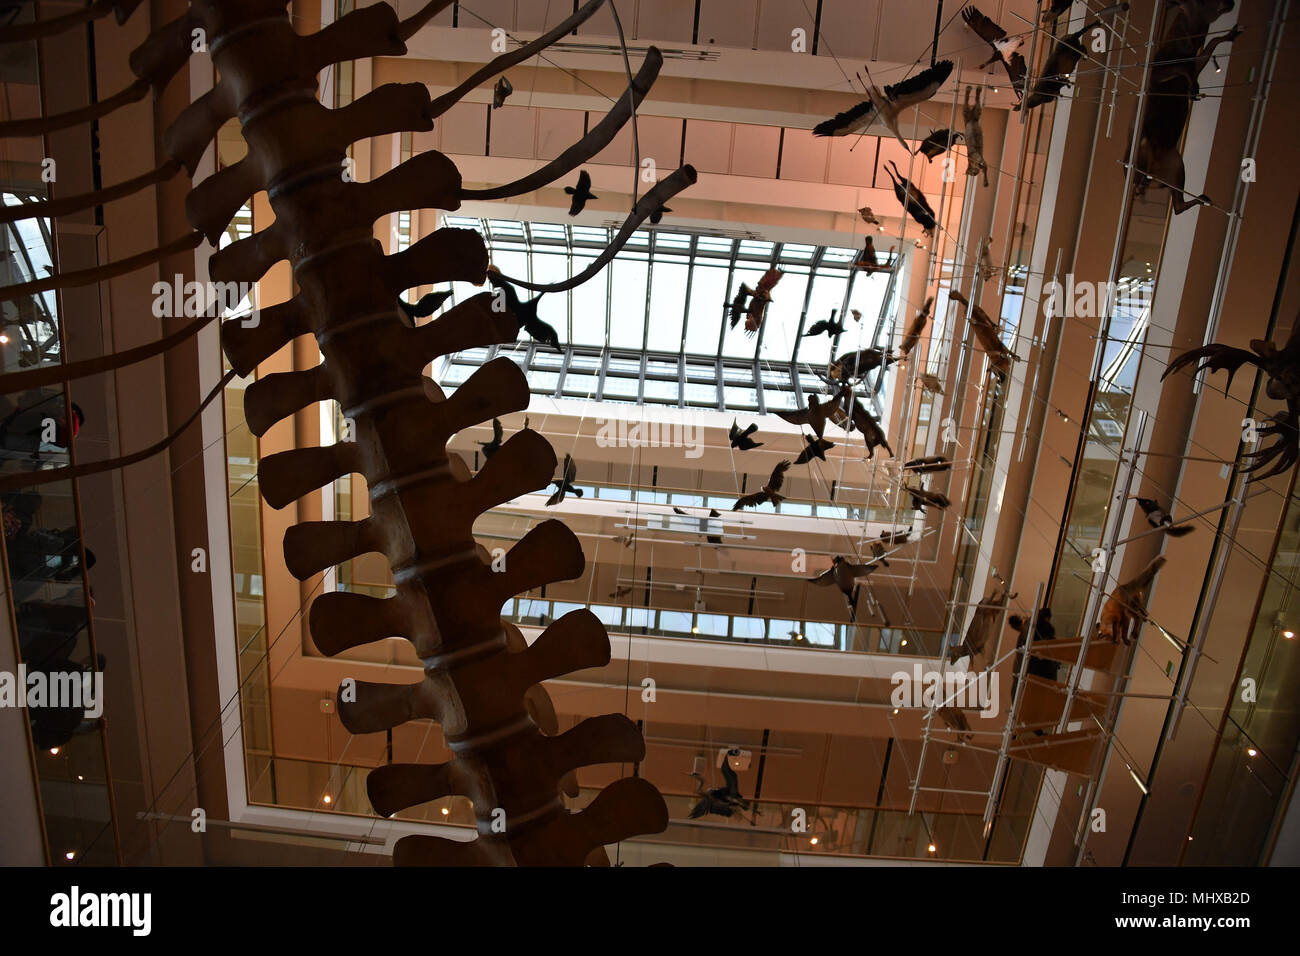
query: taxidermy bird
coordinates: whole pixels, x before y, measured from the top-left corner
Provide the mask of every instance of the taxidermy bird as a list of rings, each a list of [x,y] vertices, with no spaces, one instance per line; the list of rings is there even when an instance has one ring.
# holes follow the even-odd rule
[[[745,810],[749,808],[749,803],[739,792],[738,778],[728,759],[724,759],[721,768],[724,786],[705,791],[703,778],[699,773],[692,771],[688,775],[696,779],[696,788],[695,795],[701,798],[689,813],[690,820],[712,814],[730,817],[737,810]],[[740,754],[739,749],[731,749],[727,756]]]
[[[525,303],[521,301],[513,287],[502,276],[499,270],[494,266],[489,266],[487,272],[487,281],[501,292],[509,310],[519,322],[522,330],[526,332],[535,340],[560,351],[561,347],[556,330],[551,325],[537,318],[537,309],[541,294]]]
[[[913,349],[917,345],[930,317],[935,297],[929,296],[914,317],[903,336],[899,348],[899,362],[907,359]]]
[[[926,505],[945,509],[951,505],[951,501],[944,494],[915,487],[905,484],[901,489],[910,496],[913,509],[924,513]]]
[[[804,337],[815,336],[824,333],[833,338],[844,333],[844,325],[835,321],[838,310],[832,309],[830,319],[817,320],[804,334]]]
[[[858,595],[858,588],[855,583],[859,579],[867,576],[877,569],[875,564],[856,564],[841,556],[837,555],[833,558],[831,567],[815,577],[806,580],[819,587],[833,586],[839,589],[846,601],[851,620],[856,620],[856,606]]]
[[[850,313],[852,317],[855,322],[860,323],[862,319],[862,314],[860,310],[855,309],[851,308]]]
[[[912,459],[904,463],[903,470],[918,474],[936,473],[949,470],[952,465],[951,459],[941,455],[932,456]]]
[[[733,424],[729,431],[729,439],[731,447],[741,450],[751,450],[758,447],[762,447],[763,443],[754,441],[749,437],[757,431],[758,427],[757,423],[752,423],[742,431],[738,426],[737,420],[733,419]]]
[[[925,156],[929,162],[951,148],[963,138],[963,133],[949,129],[937,129],[932,131],[921,143],[915,154]]]
[[[998,333],[998,325],[977,305],[973,305],[959,290],[953,289],[949,292],[950,298],[968,307],[968,322],[974,336],[989,357],[992,368],[1000,377],[1009,371],[1015,356],[1002,341]]]
[[[1156,500],[1137,496],[1130,496],[1130,500],[1135,500],[1143,512],[1148,523],[1153,528],[1163,529],[1169,537],[1179,537],[1184,536],[1194,530],[1194,526],[1190,524],[1174,525],[1171,515],[1162,508]]]
[[[398,302],[399,307],[406,317],[410,326],[414,327],[416,319],[430,316],[439,309],[444,302],[454,294],[449,289],[427,293],[414,304],[408,303],[399,297]]]
[[[1065,87],[1071,83],[1069,78],[1086,52],[1082,44],[1083,36],[1104,25],[1100,19],[1094,19],[1072,34],[1057,38],[1044,65],[1040,76],[1029,95],[1012,108],[1017,111],[1021,109],[1029,110],[1055,100]],[[1128,3],[1120,3],[1099,12],[1098,17],[1128,10]]]
[[[865,223],[869,225],[879,225],[880,223],[869,206],[865,206],[858,210],[859,214]]]
[[[732,507],[731,511],[739,511],[745,508],[758,506],[764,502],[771,501],[775,506],[785,499],[778,493],[781,489],[786,471],[791,467],[792,462],[788,460],[782,460],[773,470],[768,481],[760,491],[741,497]]]
[[[771,291],[784,274],[778,269],[773,268],[768,270],[759,281],[756,288],[751,290],[746,284],[742,283],[739,291],[730,306],[730,327],[734,329],[739,322],[741,314],[745,314],[745,335],[754,336],[760,327],[767,307],[771,300]]]
[[[963,116],[965,124],[965,136],[967,151],[967,176],[983,175],[983,186],[988,187],[988,165],[983,154],[984,139],[980,119],[982,112],[981,98],[982,93],[967,85],[963,101]]]
[[[777,411],[777,416],[790,423],[810,426],[818,438],[823,436],[826,422],[840,406],[840,399],[838,395],[829,402],[821,402],[815,394],[808,394],[806,408],[790,411]]]
[[[660,223],[665,213],[669,213],[673,211],[670,207],[662,205],[650,214],[649,219],[649,223],[656,225]]]
[[[888,547],[894,547],[906,543],[910,537],[912,529],[910,527],[904,531],[882,531],[879,536],[881,543]]]
[[[576,466],[570,455],[566,453],[561,478],[552,480],[550,484],[556,486],[557,490],[546,502],[546,506],[553,506],[563,501],[568,493],[578,497],[583,497],[583,490],[575,487],[573,483],[576,479]]]
[[[976,657],[981,658],[981,663],[987,663],[984,659],[984,653],[990,646],[995,644],[1000,617],[1008,601],[1016,595],[1008,595],[1005,586],[999,586],[992,590],[979,605],[973,615],[962,642],[949,651],[948,661],[951,665],[964,656],[971,657],[971,669],[983,669],[973,667]]]
[[[1117,586],[1103,607],[1098,625],[1098,636],[1114,643],[1130,644],[1147,616],[1146,601],[1155,577],[1167,560],[1162,556],[1157,556],[1145,569],[1132,579]]]
[[[911,182],[905,182],[895,163],[891,160],[885,168],[893,184],[895,195],[913,220],[921,226],[925,235],[932,236],[937,224],[935,212],[923,195]],[[895,167],[891,172],[889,166]]]
[[[887,442],[886,436],[879,422],[853,394],[851,388],[845,387],[837,399],[838,408],[833,410],[831,420],[848,432],[859,431],[863,436],[867,453],[869,459],[874,457],[874,449],[883,446],[892,458],[893,452]]]
[[[1270,398],[1286,402],[1287,410],[1271,416],[1266,423],[1256,428],[1261,440],[1275,439],[1270,446],[1242,456],[1250,462],[1245,471],[1258,480],[1282,473],[1292,467],[1300,458],[1300,321],[1297,321],[1281,350],[1272,341],[1252,339],[1249,351],[1216,343],[1185,352],[1172,361],[1162,376],[1162,380],[1180,369],[1196,364],[1195,372],[1227,370],[1228,378],[1223,391],[1228,392],[1233,376],[1243,365],[1250,364],[1260,369],[1267,377],[1265,392]],[[1264,473],[1254,474],[1271,461],[1275,464]]]
[[[505,76],[501,76],[493,87],[492,110],[501,108],[508,97],[515,91],[510,81]]]
[[[869,563],[878,563],[884,567],[888,567],[889,563],[886,559],[887,550],[884,544],[878,541],[870,542],[870,547],[872,554],[872,558]]]
[[[1018,52],[1024,41],[1025,33],[1010,37],[1004,29],[974,6],[970,4],[960,12],[967,26],[992,47],[993,55],[975,69],[983,69],[996,61],[1001,63],[1007,74],[1014,92],[1018,97],[1022,94],[1024,79],[1027,71],[1025,58]]]
[[[795,460],[793,464],[805,464],[811,462],[814,458],[826,462],[825,451],[835,446],[833,442],[823,438],[804,435],[806,446]]]
[[[500,449],[503,438],[503,429],[500,420],[494,417],[492,421],[493,437],[491,441],[487,442],[477,442],[482,447],[484,458],[489,459]]]
[[[723,544],[723,539],[720,535],[706,534],[706,539],[709,543],[717,545]],[[709,518],[720,518],[721,514],[715,509],[711,508],[708,513]],[[708,530],[708,522],[701,520],[702,530]]]
[[[626,596],[631,593],[633,589],[632,586],[617,586],[615,590],[608,595],[610,599],[616,600]]]
[[[632,548],[634,546],[636,538],[636,533],[624,536],[622,535],[616,536],[612,539],[615,543],[619,543],[626,549]]]
[[[564,192],[572,197],[568,216],[577,216],[583,209],[589,200],[598,198],[597,194],[591,193],[591,178],[587,170],[580,170],[577,185],[564,187]]]
[[[900,113],[906,109],[924,102],[934,96],[954,70],[952,61],[942,60],[912,77],[886,87],[882,90],[872,84],[862,83],[867,89],[868,99],[828,120],[817,125],[813,130],[814,136],[842,136],[857,132],[864,132],[878,118],[910,152],[910,144],[902,137],[898,124]]]
[[[879,367],[883,361],[886,367],[898,360],[893,354],[887,355],[879,348],[869,348],[847,354],[834,361],[829,367],[827,373],[832,380],[845,382],[865,377],[871,371]]]

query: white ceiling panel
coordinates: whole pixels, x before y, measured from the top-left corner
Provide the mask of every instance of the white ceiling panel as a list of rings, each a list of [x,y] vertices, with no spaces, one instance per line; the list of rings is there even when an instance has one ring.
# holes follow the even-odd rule
[[[682,150],[682,121],[677,118],[646,116],[639,116],[638,121],[638,133],[642,156],[653,158],[661,175],[666,175],[677,168],[680,161]]]
[[[777,158],[780,146],[781,130],[776,127],[737,124],[735,128],[732,154],[731,171],[734,175],[774,179],[776,174]]]
[[[725,174],[730,171],[730,165],[733,125],[729,123],[698,120],[688,120],[686,135],[685,161],[694,166],[700,172]]]
[[[871,187],[874,176],[878,139],[873,136],[849,136],[829,138],[830,160],[828,181],[837,184]]]
[[[584,135],[584,112],[577,110],[543,109],[538,111],[537,150],[538,158],[549,161],[554,159]]]
[[[871,54],[881,0],[823,0],[818,50],[818,56],[833,56],[840,60],[850,76],[861,65],[855,61],[867,60]]]
[[[458,154],[483,155],[485,150],[488,105],[461,102],[449,109],[438,121],[441,126],[441,148],[443,152]]]
[[[825,182],[828,154],[827,138],[814,137],[810,130],[786,129],[781,161],[781,179],[811,182]]]
[[[536,114],[533,109],[508,105],[492,112],[490,118],[490,155],[500,157],[530,159],[534,158],[536,147]]]

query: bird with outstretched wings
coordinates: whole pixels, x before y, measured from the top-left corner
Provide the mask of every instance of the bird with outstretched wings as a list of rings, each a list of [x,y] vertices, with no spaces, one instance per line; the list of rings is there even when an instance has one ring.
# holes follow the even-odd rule
[[[767,501],[771,501],[775,506],[785,499],[779,493],[783,483],[785,474],[793,463],[788,460],[782,460],[772,471],[768,481],[758,492],[741,497],[732,507],[731,511],[738,511],[746,508],[755,507]]]

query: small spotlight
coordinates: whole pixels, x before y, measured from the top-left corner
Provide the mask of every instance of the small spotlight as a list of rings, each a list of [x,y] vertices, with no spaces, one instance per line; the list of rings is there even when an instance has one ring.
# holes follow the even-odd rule
[[[441,809],[441,814],[445,816],[449,815],[449,809],[445,807]]]
[[[933,854],[937,852],[937,848],[934,843],[930,843],[927,848],[929,853]]]
[[[49,752],[51,756],[57,756],[60,752],[60,747],[53,747],[55,748],[50,748]]]
[[[819,841],[819,838],[814,836],[810,840],[810,844],[814,846],[818,845]]]
[[[1247,755],[1253,758],[1258,755],[1258,750],[1252,746],[1247,748]]]
[[[0,344],[8,344],[10,340],[8,335],[0,333]]]
[[[906,647],[908,643],[907,639],[903,639],[900,643],[900,648],[902,647]]]
[[[900,709],[898,708],[894,708],[892,712],[892,714],[896,716],[900,713]]]
[[[699,630],[698,626],[693,626],[691,630],[692,634],[698,634]]]
[[[1290,629],[1286,629],[1281,632],[1284,639],[1291,640],[1295,638],[1295,634],[1294,630]]]
[[[74,850],[67,850],[64,855],[66,860],[71,861],[75,859],[76,853]]]
[[[322,796],[322,802],[327,805],[332,804],[332,797],[329,793]]]
[[[1193,838],[1194,839],[1190,834],[1187,838],[1188,842],[1193,842]]]
[[[84,782],[84,776],[82,775],[77,775],[77,780],[80,782]]]

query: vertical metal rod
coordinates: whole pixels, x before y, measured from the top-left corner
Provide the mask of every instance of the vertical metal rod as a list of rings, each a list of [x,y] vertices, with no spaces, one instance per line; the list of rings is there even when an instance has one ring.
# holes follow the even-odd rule
[[[1024,691],[1028,664],[1036,633],[1036,627],[1044,589],[1044,585],[1041,581],[1037,586],[1026,632],[1026,640],[1023,651],[1023,656],[1017,669],[1017,683],[1005,725],[983,819],[986,824],[992,823],[997,794],[1001,785],[1001,779],[1008,760],[1008,750],[1013,726]]]

